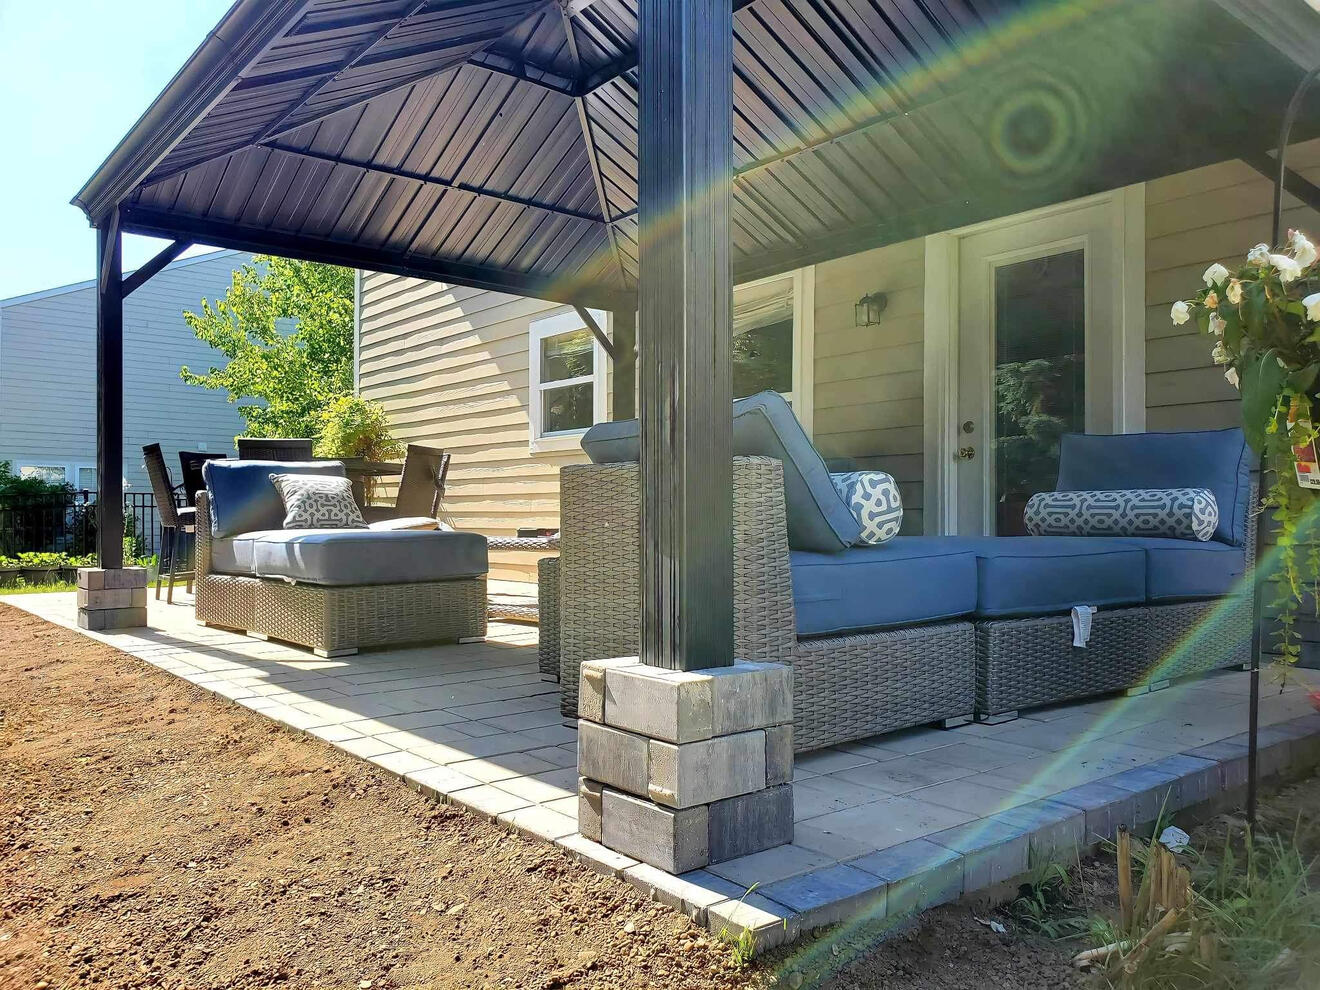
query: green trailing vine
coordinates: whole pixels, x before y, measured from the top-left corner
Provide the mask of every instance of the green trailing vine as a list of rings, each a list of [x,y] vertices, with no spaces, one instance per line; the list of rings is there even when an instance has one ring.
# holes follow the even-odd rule
[[[1236,271],[1216,262],[1202,275],[1205,286],[1193,299],[1174,303],[1170,316],[1176,325],[1194,320],[1203,332],[1213,337],[1212,359],[1225,369],[1225,378],[1240,390],[1244,431],[1251,448],[1263,457],[1263,507],[1272,514],[1276,545],[1264,574],[1265,607],[1278,621],[1275,646],[1282,661],[1292,665],[1300,658],[1300,635],[1295,628],[1300,604],[1308,594],[1320,602],[1320,531],[1317,527],[1320,488],[1304,487],[1298,477],[1299,451],[1305,465],[1320,432],[1314,417],[1320,410],[1320,273],[1315,245],[1304,234],[1290,230],[1287,243],[1272,251],[1265,243],[1253,247]],[[1313,477],[1320,487],[1319,471]]]

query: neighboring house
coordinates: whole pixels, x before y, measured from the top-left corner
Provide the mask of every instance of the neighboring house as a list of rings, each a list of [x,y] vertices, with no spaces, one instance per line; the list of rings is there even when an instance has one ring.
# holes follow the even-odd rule
[[[904,530],[911,533],[1013,532],[1026,494],[1053,486],[1055,465],[1042,438],[1059,429],[1120,432],[1222,428],[1239,423],[1237,394],[1210,360],[1211,341],[1191,325],[1172,325],[1170,303],[1195,293],[1210,262],[1233,262],[1270,235],[1271,181],[1240,161],[1232,160],[1080,200],[869,250],[740,288],[735,298],[735,395],[770,386],[790,394],[805,428],[825,456],[850,456],[862,467],[889,471],[900,481],[906,507]],[[494,535],[557,524],[559,467],[584,460],[578,445],[583,426],[609,418],[609,362],[572,308],[530,299],[366,272],[359,280],[357,385],[362,396],[382,402],[399,438],[443,447],[454,453],[445,505],[456,526]],[[1320,140],[1291,148],[1288,164],[1314,183],[1320,183]],[[495,555],[492,577],[534,580],[534,555]],[[1320,215],[1288,196],[1285,223],[1320,235]],[[881,292],[888,303],[872,325],[857,310],[860,299]]]
[[[79,489],[96,490],[96,296],[94,280],[0,300],[0,460],[11,460],[15,471],[69,482]],[[243,421],[225,393],[185,384],[178,376],[182,365],[205,371],[220,355],[196,338],[181,316],[185,310],[197,310],[203,298],[213,301],[227,294],[233,270],[250,261],[249,254],[225,250],[174,261],[128,298],[124,305],[124,477],[133,491],[151,490],[142,462],[141,446],[159,441],[177,479],[179,449],[233,453],[233,438],[243,430]]]

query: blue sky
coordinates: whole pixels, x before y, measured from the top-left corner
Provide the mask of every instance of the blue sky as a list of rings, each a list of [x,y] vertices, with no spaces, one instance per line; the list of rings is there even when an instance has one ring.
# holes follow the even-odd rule
[[[91,278],[95,268],[95,238],[81,211],[68,202],[228,9],[230,0],[0,0],[0,131],[5,149],[0,156],[0,299]],[[125,238],[125,269],[133,268],[148,259],[163,242],[137,237]]]

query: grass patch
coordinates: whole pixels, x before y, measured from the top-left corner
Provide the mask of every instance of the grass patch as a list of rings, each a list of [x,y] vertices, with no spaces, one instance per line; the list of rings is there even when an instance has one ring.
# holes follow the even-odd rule
[[[1320,987],[1320,889],[1317,885],[1317,828],[1312,810],[1307,821],[1301,808],[1291,824],[1278,820],[1289,804],[1285,799],[1254,835],[1241,820],[1224,818],[1198,832],[1193,845],[1175,855],[1157,844],[1130,840],[1133,878],[1130,908],[1117,917],[1094,917],[1092,962],[1104,985],[1125,990],[1178,990],[1206,988],[1277,990]]]
[[[13,595],[73,592],[77,591],[77,584],[69,582],[63,582],[32,584],[27,583],[20,579],[17,583],[11,586],[0,586],[0,597]],[[174,583],[174,588],[186,588],[187,580],[180,577]],[[149,583],[148,589],[153,595],[156,585],[154,581]],[[161,584],[162,591],[169,587],[167,581]]]

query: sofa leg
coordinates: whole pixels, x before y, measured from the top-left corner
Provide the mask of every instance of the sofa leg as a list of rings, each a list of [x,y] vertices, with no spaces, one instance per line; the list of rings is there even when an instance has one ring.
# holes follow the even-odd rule
[[[244,631],[244,635],[248,638],[264,642],[269,641],[269,636],[266,634],[249,630]]]
[[[458,644],[469,644],[486,643],[486,636],[474,636],[472,637],[459,637],[457,641]]]
[[[328,659],[355,655],[359,652],[358,648],[348,648],[329,650],[318,648],[313,648],[312,651],[317,657]]]
[[[940,728],[945,729],[954,729],[971,723],[975,717],[970,713],[965,715],[945,718],[938,723]]]
[[[1004,712],[992,714],[976,714],[976,721],[982,724],[989,725],[996,725],[1019,719],[1019,713],[1016,709]]]
[[[1124,692],[1126,697],[1137,697],[1148,693],[1154,688],[1149,684],[1143,684],[1127,688]]]
[[[1164,690],[1170,687],[1171,683],[1170,679],[1162,679],[1164,680],[1153,681],[1148,684],[1148,691],[1153,692]]]

